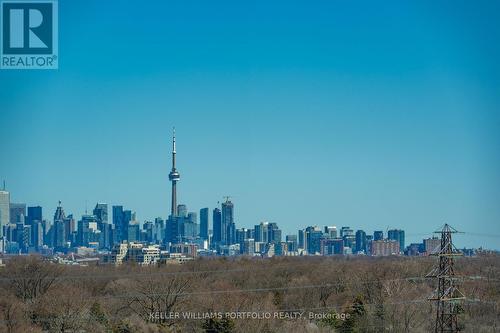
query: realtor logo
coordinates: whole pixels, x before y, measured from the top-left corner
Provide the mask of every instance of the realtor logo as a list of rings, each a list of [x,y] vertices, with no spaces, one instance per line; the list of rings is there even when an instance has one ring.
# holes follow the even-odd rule
[[[1,30],[0,69],[58,69],[58,24],[57,1],[53,0],[30,1],[10,0],[3,0],[0,2],[1,14]]]

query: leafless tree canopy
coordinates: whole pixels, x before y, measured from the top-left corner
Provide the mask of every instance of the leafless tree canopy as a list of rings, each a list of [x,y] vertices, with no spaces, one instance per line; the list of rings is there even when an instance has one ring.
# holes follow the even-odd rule
[[[181,265],[170,265],[157,267],[119,266],[95,266],[85,267],[56,265],[37,256],[11,258],[0,271],[0,332],[382,332],[430,332],[436,312],[427,298],[435,286],[434,281],[423,278],[435,262],[434,258],[416,258],[398,257],[382,258],[360,257],[285,257],[266,259],[244,258],[203,258]],[[457,259],[456,272],[463,277],[461,289],[467,296],[460,319],[465,332],[499,332],[500,270],[500,259],[497,255]],[[278,313],[290,315],[297,312],[302,313],[302,317],[240,318],[228,316],[237,313]],[[184,318],[187,313],[198,317]]]

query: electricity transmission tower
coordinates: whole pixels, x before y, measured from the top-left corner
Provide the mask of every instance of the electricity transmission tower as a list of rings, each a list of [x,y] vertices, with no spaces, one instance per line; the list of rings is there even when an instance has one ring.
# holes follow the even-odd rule
[[[458,324],[458,315],[461,310],[461,303],[465,298],[464,294],[458,289],[458,279],[455,275],[454,266],[454,257],[463,255],[454,246],[452,242],[452,234],[459,232],[447,224],[445,224],[441,231],[434,232],[441,234],[441,242],[439,250],[434,255],[438,256],[438,265],[426,276],[436,278],[438,285],[433,296],[428,299],[437,302],[435,329],[434,333],[455,332],[462,330]]]

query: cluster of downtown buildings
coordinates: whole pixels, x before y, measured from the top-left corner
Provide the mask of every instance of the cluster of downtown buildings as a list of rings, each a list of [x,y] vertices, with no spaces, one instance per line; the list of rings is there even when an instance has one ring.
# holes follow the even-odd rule
[[[0,252],[5,254],[36,253],[51,255],[58,253],[74,253],[82,255],[109,254],[105,261],[126,261],[127,251],[138,249],[142,252],[151,251],[158,254],[158,261],[162,258],[193,258],[199,255],[242,255],[271,257],[277,255],[314,255],[361,254],[381,256],[405,254],[412,255],[427,254],[439,246],[440,240],[436,238],[425,239],[422,244],[411,244],[405,248],[405,232],[399,229],[389,230],[385,236],[382,230],[369,234],[362,230],[355,231],[348,227],[325,226],[325,227],[312,226],[299,230],[297,234],[283,236],[282,231],[276,223],[262,222],[251,228],[237,228],[234,219],[234,204],[228,199],[211,211],[207,208],[203,208],[198,212],[188,212],[187,207],[181,204],[176,206],[177,214],[165,220],[159,217],[152,221],[138,222],[134,212],[117,205],[111,207],[111,218],[108,217],[108,205],[104,203],[97,203],[91,214],[84,214],[77,220],[71,215],[66,215],[61,204],[57,205],[52,221],[43,218],[41,206],[28,207],[24,204],[8,203],[9,192],[0,190],[0,210],[2,221],[6,220],[10,222],[2,225],[2,233],[0,239]]]
[[[77,220],[71,215],[66,215],[60,201],[55,211],[52,222],[44,219],[41,206],[28,207],[24,204],[10,203],[10,194],[6,190],[0,191],[0,253],[8,254],[31,253],[40,253],[45,255],[66,254],[71,253],[83,256],[99,255],[103,262],[119,264],[125,261],[132,261],[141,264],[189,260],[201,255],[239,255],[273,257],[278,256],[362,254],[380,256],[407,254],[412,255],[428,254],[440,246],[440,240],[436,238],[425,239],[421,244],[411,244],[405,248],[405,232],[398,229],[388,230],[385,239],[383,231],[376,231],[371,235],[362,230],[355,231],[349,227],[312,226],[299,230],[297,234],[283,236],[282,231],[275,222],[262,222],[249,229],[236,227],[234,216],[234,205],[228,196],[216,209],[203,208],[198,212],[189,212],[186,205],[177,204],[177,183],[180,179],[180,175],[176,168],[176,148],[174,132],[172,156],[172,169],[169,175],[172,186],[171,212],[166,220],[158,217],[152,221],[138,222],[133,211],[118,205],[112,206],[110,220],[108,216],[109,212],[107,203],[97,203],[91,214],[84,214]]]

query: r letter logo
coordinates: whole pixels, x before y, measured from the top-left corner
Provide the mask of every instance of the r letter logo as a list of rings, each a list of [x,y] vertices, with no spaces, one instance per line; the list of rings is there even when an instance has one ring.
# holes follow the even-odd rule
[[[54,0],[30,1],[1,0],[1,49],[0,54],[1,58],[0,69],[58,69],[58,22],[57,1]]]

